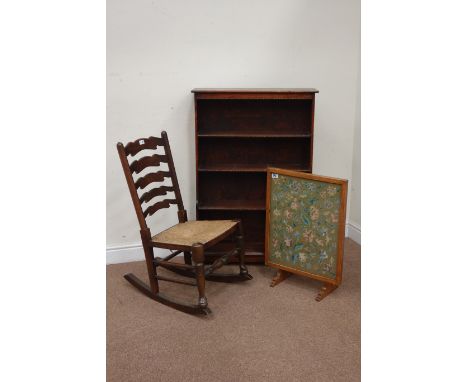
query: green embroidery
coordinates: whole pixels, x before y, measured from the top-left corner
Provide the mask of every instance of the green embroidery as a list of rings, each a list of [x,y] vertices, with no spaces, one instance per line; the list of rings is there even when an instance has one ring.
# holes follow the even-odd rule
[[[341,201],[341,185],[328,183],[312,180],[296,178],[278,174],[278,178],[271,178],[270,223],[270,236],[269,240],[270,258],[272,262],[329,278],[336,279],[336,268],[339,214]]]

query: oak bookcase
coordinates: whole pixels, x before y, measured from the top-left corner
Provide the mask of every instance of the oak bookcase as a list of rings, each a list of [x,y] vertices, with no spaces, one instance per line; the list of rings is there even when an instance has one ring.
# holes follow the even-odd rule
[[[246,261],[250,263],[264,263],[266,171],[267,166],[312,172],[315,94],[319,92],[315,89],[205,89],[192,89],[195,99],[195,116],[197,220],[226,219],[241,219],[243,224],[246,248]],[[217,256],[217,252],[226,248],[230,243],[218,243],[214,251],[206,254],[208,262]]]

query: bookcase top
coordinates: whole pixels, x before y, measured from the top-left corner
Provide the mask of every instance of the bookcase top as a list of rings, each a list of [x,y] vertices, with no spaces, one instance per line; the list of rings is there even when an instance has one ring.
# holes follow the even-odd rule
[[[313,88],[194,88],[191,93],[318,93],[319,91]]]

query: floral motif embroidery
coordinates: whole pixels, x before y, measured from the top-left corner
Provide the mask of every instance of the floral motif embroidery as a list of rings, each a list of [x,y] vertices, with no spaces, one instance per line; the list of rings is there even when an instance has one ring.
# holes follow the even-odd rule
[[[332,279],[336,278],[336,269],[338,226],[341,199],[341,185],[291,177],[278,174],[278,178],[271,179],[271,192],[270,209],[272,213],[270,217],[270,234],[269,243],[271,260],[275,263],[287,266]]]

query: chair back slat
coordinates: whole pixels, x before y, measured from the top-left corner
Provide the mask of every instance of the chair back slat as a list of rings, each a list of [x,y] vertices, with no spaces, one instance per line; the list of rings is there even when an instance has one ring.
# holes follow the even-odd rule
[[[171,177],[171,173],[168,171],[161,171],[154,173],[150,173],[137,179],[135,182],[135,185],[137,189],[142,189],[154,182],[163,182],[166,178]]]
[[[144,170],[145,168],[150,167],[152,166],[157,167],[161,165],[161,163],[167,163],[167,157],[164,155],[155,154],[149,157],[144,157],[138,160],[133,161],[131,165],[130,166],[130,170],[132,170],[132,173],[138,174]]]
[[[158,137],[141,138],[125,145],[118,143],[117,146],[121,162],[132,199],[139,223],[142,230],[148,230],[145,218],[152,215],[160,209],[168,208],[175,203],[178,207],[178,216],[179,222],[186,221],[187,219],[182,199],[168,139],[166,132],[163,131],[160,138]],[[134,156],[143,150],[156,150],[161,146],[164,151],[163,155],[154,153],[135,160],[130,165],[128,160],[129,156]],[[167,163],[168,170],[149,172],[135,180],[133,174],[138,174],[145,169],[149,167],[159,167],[162,163]],[[147,203],[157,196],[165,196],[169,192],[174,192],[175,198],[161,200],[156,202],[143,210],[143,203]],[[173,185],[165,185],[153,188],[145,192],[139,197],[138,190],[142,190],[152,183],[164,182],[169,177]]]
[[[144,169],[151,166],[156,166],[154,167],[160,166],[161,163],[167,163],[167,156],[165,155],[153,154],[155,155],[144,157],[138,160],[133,161],[130,165],[130,170],[131,168],[132,173],[139,173]]]
[[[152,137],[146,138],[141,138],[134,141],[130,142],[125,145],[125,151],[127,155],[135,156],[139,152],[145,149],[157,149],[158,146],[164,146],[165,141],[161,138],[150,136]]]
[[[167,194],[167,192],[174,192],[174,187],[162,186],[150,190],[141,195],[139,199],[141,203],[148,202],[152,199],[157,196],[162,196]]]
[[[156,212],[161,209],[168,208],[169,208],[171,204],[177,204],[177,200],[175,199],[164,199],[166,200],[159,201],[145,209],[143,213],[145,217],[153,215]]]

